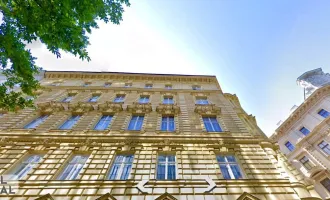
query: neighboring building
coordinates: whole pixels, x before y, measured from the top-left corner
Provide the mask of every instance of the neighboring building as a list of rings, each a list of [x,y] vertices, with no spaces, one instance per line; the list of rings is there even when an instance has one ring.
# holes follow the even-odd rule
[[[307,98],[317,89],[330,84],[330,74],[328,73],[324,73],[321,68],[319,68],[309,71],[306,72],[297,78],[297,84],[304,88],[304,91],[305,99]]]
[[[316,90],[297,108],[293,111],[291,115],[279,126],[271,137],[272,140],[278,142],[280,149],[286,156],[289,162],[305,176],[306,181],[314,184],[316,190],[324,200],[330,198],[330,117],[328,117],[330,114],[330,85],[327,85]]]
[[[68,72],[48,71],[41,83],[44,88],[36,93],[40,95],[35,101],[37,109],[26,109],[4,114],[0,119],[0,174],[10,176],[10,179],[18,180],[19,187],[15,194],[1,194],[1,199],[17,199],[21,200],[34,199],[55,199],[142,200],[298,200],[315,200],[320,199],[314,188],[305,181],[298,171],[289,165],[285,157],[257,126],[255,118],[243,110],[236,95],[223,93],[215,76],[146,74],[124,73]]]

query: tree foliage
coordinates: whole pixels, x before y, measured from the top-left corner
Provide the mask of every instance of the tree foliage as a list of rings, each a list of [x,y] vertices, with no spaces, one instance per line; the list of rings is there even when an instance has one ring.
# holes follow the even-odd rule
[[[129,0],[0,0],[0,11],[3,16],[2,22],[0,25],[0,66],[4,75],[7,77],[7,81],[0,84],[0,109],[11,111],[33,105],[32,100],[26,100],[23,96],[34,96],[34,92],[39,86],[38,81],[34,79],[34,75],[41,69],[35,63],[35,57],[33,57],[29,49],[26,49],[26,44],[34,41],[39,40],[46,45],[47,49],[60,58],[61,56],[60,50],[67,52],[79,57],[80,59],[89,61],[90,58],[86,49],[89,44],[89,35],[93,28],[98,28],[97,20],[119,24],[122,19],[122,15],[124,11],[124,6],[130,6]],[[20,85],[21,91],[13,91],[14,85]]]

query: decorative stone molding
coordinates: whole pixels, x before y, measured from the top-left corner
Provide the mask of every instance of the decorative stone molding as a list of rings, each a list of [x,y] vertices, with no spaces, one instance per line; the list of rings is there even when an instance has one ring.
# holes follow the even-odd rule
[[[92,92],[92,96],[99,96],[103,93],[99,90]]]
[[[138,91],[138,94],[141,96],[151,96],[151,95],[155,93],[150,91],[145,92],[147,91]]]
[[[79,91],[77,90],[67,90],[68,95],[72,95],[73,96],[79,93]]]
[[[173,140],[167,139],[165,139],[156,144],[153,144],[152,147],[155,147],[158,148],[154,150],[161,151],[172,151],[183,150],[183,145],[179,144],[176,144]]]
[[[105,194],[100,197],[96,198],[96,200],[115,200],[117,199],[113,197],[110,193],[107,193]]]
[[[246,192],[245,192],[236,200],[260,200],[260,199]]]
[[[108,101],[102,104],[98,105],[98,110],[102,111],[104,113],[108,113],[108,114],[112,113],[116,113],[122,111],[123,111],[122,103],[117,103]]]
[[[137,102],[133,102],[133,104],[131,105],[127,105],[127,111],[133,113],[148,113],[152,111],[152,108],[151,103],[147,103],[143,104]]]
[[[50,194],[49,193],[47,194],[35,199],[36,200],[54,200]]]
[[[209,115],[219,115],[221,112],[221,108],[217,106],[214,104],[197,104],[195,105],[195,109],[194,111],[199,114],[202,115],[204,114]]]
[[[48,102],[38,103],[37,106],[40,112],[44,114],[50,114],[56,112],[64,111],[65,109],[65,108],[62,102],[58,102],[52,101],[53,102]]]
[[[191,95],[197,97],[206,97],[210,95],[210,93],[206,92],[202,92],[199,90],[198,90],[194,92],[191,92]]]
[[[169,91],[171,92],[167,91],[163,91],[159,93],[164,97],[174,96],[173,97],[178,94],[176,93],[178,92]]]
[[[155,199],[156,200],[178,200],[178,199],[166,192],[166,193],[163,194]]]
[[[69,104],[68,109],[74,114],[81,114],[94,110],[94,108],[92,104],[91,103],[83,102],[77,102],[79,103]]]
[[[173,115],[181,113],[180,112],[180,107],[176,104],[160,104],[156,107],[156,111],[161,114],[173,114]]]

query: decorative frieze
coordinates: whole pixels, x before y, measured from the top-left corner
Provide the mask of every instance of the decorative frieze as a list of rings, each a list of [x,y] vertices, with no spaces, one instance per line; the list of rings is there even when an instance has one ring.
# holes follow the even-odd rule
[[[180,107],[176,104],[160,104],[156,107],[156,111],[161,114],[173,115],[181,113],[180,112]]]
[[[64,111],[66,106],[65,104],[64,106],[65,103],[53,101],[49,102],[47,102],[39,103],[37,105],[37,107],[42,114],[50,114],[56,112]]]
[[[106,102],[98,105],[98,109],[100,112],[101,110],[103,114],[119,113],[117,112],[123,111],[122,103],[117,103],[108,101]]]
[[[68,108],[70,112],[71,111],[74,114],[81,114],[94,110],[94,108],[93,104],[85,102],[77,102],[79,103],[69,104]]]
[[[221,108],[217,106],[214,104],[196,104],[195,107],[194,111],[199,114],[202,115],[219,115],[221,112]]]

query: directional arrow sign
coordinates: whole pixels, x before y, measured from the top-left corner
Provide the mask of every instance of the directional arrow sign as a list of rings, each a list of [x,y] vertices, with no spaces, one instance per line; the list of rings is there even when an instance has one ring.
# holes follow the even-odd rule
[[[143,186],[150,180],[142,180],[135,186],[140,192],[145,193],[149,193],[149,190]]]
[[[204,190],[203,192],[211,192],[216,186],[215,182],[210,178],[208,177],[204,179],[206,180],[206,182],[210,185],[205,189]]]

